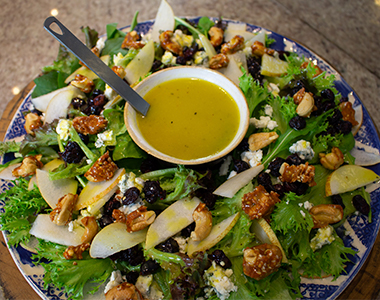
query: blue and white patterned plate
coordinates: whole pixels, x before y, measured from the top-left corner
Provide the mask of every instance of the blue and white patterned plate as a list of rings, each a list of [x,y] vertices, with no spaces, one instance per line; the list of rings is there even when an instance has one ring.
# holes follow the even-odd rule
[[[368,218],[362,215],[352,215],[338,231],[343,240],[346,247],[351,247],[359,252],[351,258],[352,262],[347,265],[346,270],[336,281],[332,281],[331,278],[317,279],[302,279],[301,287],[302,293],[305,299],[335,299],[350,283],[359,271],[369,254],[375,241],[380,225],[380,190],[375,187],[371,194],[372,203],[371,203],[373,219],[372,223],[368,223]],[[334,68],[319,56],[307,48],[285,37],[271,31],[264,29],[275,42],[271,47],[277,50],[288,50],[310,59],[316,63],[322,70],[334,75],[336,79],[335,84],[339,92],[344,96],[354,97],[354,106],[363,104],[353,90]],[[20,246],[8,248],[17,266],[28,282],[41,298],[46,299],[65,299],[67,295],[62,291],[54,288],[44,289],[43,284],[43,275],[44,269],[40,266],[35,266],[31,260],[31,253]],[[380,143],[377,131],[366,109],[363,106],[363,123],[358,133],[355,137],[357,144],[379,154],[380,147]],[[32,106],[30,94],[29,93],[15,115],[6,133],[5,140],[21,137],[25,134],[22,112],[29,110]],[[153,24],[153,20],[138,24],[136,30],[143,33],[147,33]],[[247,24],[247,30],[257,32],[264,28]],[[0,191],[2,192],[10,187],[8,182],[2,181]],[[371,169],[378,174],[380,174],[380,165],[374,165]],[[187,18],[193,21],[197,21],[199,18]],[[0,213],[4,204],[0,202]],[[3,232],[6,241],[8,236]],[[5,162],[10,158],[4,157]],[[230,22],[239,23],[235,21],[227,21]],[[101,296],[98,294],[95,298]]]

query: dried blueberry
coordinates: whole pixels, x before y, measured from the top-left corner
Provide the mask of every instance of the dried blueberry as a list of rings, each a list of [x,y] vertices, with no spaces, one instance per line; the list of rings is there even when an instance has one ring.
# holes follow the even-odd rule
[[[249,149],[249,147],[248,138],[243,138],[243,139],[237,147],[237,150],[242,152],[250,150]]]
[[[141,163],[140,170],[143,173],[147,173],[153,171],[160,169],[159,168],[157,161],[153,158],[150,157],[146,159]]]
[[[338,109],[334,109],[334,111],[332,117],[328,118],[328,120],[329,124],[333,125],[338,123],[342,118],[343,116],[340,110]]]
[[[339,132],[345,135],[351,132],[352,128],[352,124],[348,121],[342,120],[341,121],[337,123],[336,127],[338,132]]]
[[[340,103],[346,102],[349,101],[348,97],[341,97],[340,99]]]
[[[272,190],[278,194],[281,199],[284,195],[284,194],[286,191],[283,185],[281,184],[276,184],[272,186]]]
[[[112,223],[113,223],[113,218],[109,215],[104,215],[100,218],[99,218],[98,222],[100,227],[103,228],[108,225]]]
[[[195,227],[195,222],[192,223],[183,229],[182,228],[181,235],[186,238],[189,237],[190,237],[192,231],[194,231]]]
[[[217,197],[217,196],[213,194],[213,189],[210,189],[200,188],[195,191],[195,196],[201,199],[206,205],[209,209],[212,209],[214,207]]]
[[[292,192],[298,195],[298,196],[302,195],[306,193],[309,187],[308,184],[296,181],[296,182],[289,183],[291,182],[284,182],[283,185],[286,192]]]
[[[142,264],[140,269],[140,273],[142,276],[146,276],[155,273],[160,267],[159,263],[156,262],[156,261],[149,259],[151,260],[148,260]]]
[[[225,269],[228,269],[232,267],[232,264],[230,260],[225,254],[222,250],[215,250],[208,256],[210,259],[220,266]]]
[[[175,253],[179,252],[179,247],[178,243],[175,239],[171,238],[169,238],[164,242],[156,246],[156,250],[157,249],[163,252],[170,253]]]
[[[163,190],[160,185],[159,181],[146,181],[143,188],[143,192],[145,195],[145,199],[148,203],[152,203],[151,204],[155,202],[159,199],[164,199],[166,196],[166,191]]]
[[[81,134],[83,133],[78,132],[78,134],[80,138],[83,142],[84,144],[88,144],[89,142],[89,135]]]
[[[280,176],[279,169],[280,171],[281,166],[285,161],[286,160],[280,157],[276,157],[273,161],[269,163],[268,168],[273,176],[278,177]]]
[[[125,276],[127,282],[132,284],[136,284],[138,278],[140,274],[138,273],[140,272],[128,272]]]
[[[86,104],[85,100],[78,97],[74,97],[76,98],[73,98],[71,102],[73,106],[74,109],[79,109],[84,105]]]
[[[84,154],[84,153],[80,147],[76,142],[69,141],[65,148],[63,152],[61,153],[60,154],[63,160],[67,163],[79,163],[85,155]]]
[[[326,90],[322,90],[321,93],[322,98],[327,99],[331,101],[334,101],[335,97],[334,92],[330,89],[324,89]]]
[[[112,216],[112,213],[114,209],[118,209],[121,205],[119,201],[114,197],[112,197],[109,201],[108,200],[104,206],[104,214],[110,216]]]
[[[355,195],[352,200],[352,202],[356,210],[363,214],[368,216],[370,211],[370,207],[369,205],[364,198],[360,195]]]
[[[159,60],[155,60],[152,65],[151,72],[155,72],[161,69],[163,65],[161,61]]]
[[[323,111],[327,112],[328,111],[331,109],[334,109],[335,107],[335,103],[332,101],[327,101],[323,102]]]
[[[305,119],[301,117],[298,115],[294,116],[289,122],[289,126],[294,129],[296,130],[300,130],[305,128],[306,127],[306,123]]]
[[[233,170],[237,172],[238,173],[240,173],[250,168],[249,164],[247,162],[240,160],[234,160],[234,163]]]
[[[285,162],[289,164],[290,165],[298,165],[303,164],[306,162],[302,159],[301,159],[297,153],[295,153],[290,155],[286,158]]]
[[[140,249],[139,245],[137,245],[133,247],[119,252],[120,259],[127,262],[132,266],[136,266],[141,264],[145,261],[144,256],[142,249]]]
[[[194,43],[191,47],[186,47],[186,45],[183,49],[183,56],[186,61],[190,61],[193,57],[194,55],[198,50],[198,44]]]
[[[182,65],[186,65],[187,60],[186,59],[184,56],[178,56],[176,59],[176,64]]]
[[[258,182],[258,184],[264,186],[264,187],[269,186],[271,186],[272,185],[271,178],[269,174],[265,172],[263,172],[259,174],[257,178]],[[266,189],[267,191],[269,190],[267,189]]]
[[[259,81],[260,82],[262,81],[263,77],[261,74],[261,59],[256,57],[252,57],[254,56],[247,58],[247,63],[248,71],[253,78],[254,79]]]
[[[289,51],[277,50],[280,59],[285,61],[286,59],[286,57],[284,56],[289,56],[290,54],[290,52]]]
[[[132,188],[127,189],[124,194],[121,200],[123,205],[129,205],[134,203],[138,200],[140,193],[139,189],[135,187],[130,187]]]
[[[345,206],[343,202],[342,197],[338,194],[334,195],[331,196],[332,203],[338,205],[342,206],[343,210],[345,207]]]

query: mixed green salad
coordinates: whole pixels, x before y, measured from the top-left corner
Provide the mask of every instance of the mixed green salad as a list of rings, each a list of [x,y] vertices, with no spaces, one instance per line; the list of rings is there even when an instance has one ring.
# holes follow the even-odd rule
[[[360,125],[350,102],[334,88],[334,75],[328,75],[311,61],[294,53],[276,49],[276,43],[262,30],[252,34],[242,25],[204,17],[192,21],[175,17],[168,3],[163,0],[151,32],[137,32],[137,14],[128,30],[119,30],[116,23],[107,25],[107,36],[99,38],[98,33],[88,27],[83,28],[87,46],[131,86],[158,70],[183,65],[196,65],[220,71],[240,86],[246,98],[251,116],[250,124],[245,140],[225,158],[208,164],[195,166],[172,165],[147,154],[133,142],[124,124],[124,101],[107,85],[62,46],[54,64],[44,68],[31,95],[34,108],[24,113],[26,133],[22,141],[7,141],[0,144],[0,154],[14,153],[13,159],[1,166],[0,176],[5,179],[8,173],[13,185],[0,196],[4,204],[0,216],[1,230],[6,231],[9,246],[23,245],[28,248],[34,243],[33,261],[44,268],[44,286],[62,289],[70,299],[82,299],[85,289],[109,299],[294,299],[302,297],[300,287],[301,277],[316,278],[331,276],[334,280],[345,272],[345,265],[356,252],[344,245],[336,230],[353,213],[365,214],[371,223],[370,197],[363,186],[379,178],[373,172],[355,165],[355,159],[350,153],[355,144],[354,135]],[[361,181],[348,177],[354,183],[349,190],[342,188],[341,175],[349,173],[355,167],[354,174],[362,174]]]

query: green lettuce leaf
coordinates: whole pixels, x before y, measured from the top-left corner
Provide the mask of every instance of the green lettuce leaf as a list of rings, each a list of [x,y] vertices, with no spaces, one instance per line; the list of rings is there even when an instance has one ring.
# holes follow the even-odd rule
[[[18,152],[20,149],[20,142],[10,141],[0,141],[0,156],[2,156],[7,153]]]

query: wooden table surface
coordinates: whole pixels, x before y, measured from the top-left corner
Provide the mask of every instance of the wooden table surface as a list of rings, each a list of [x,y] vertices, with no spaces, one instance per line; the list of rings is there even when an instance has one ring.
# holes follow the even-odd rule
[[[380,285],[380,241],[378,237],[368,258],[360,271],[345,291],[340,295],[338,299],[379,299]],[[2,235],[0,235],[0,285],[3,289],[4,299],[41,299],[29,285],[22,275],[19,271],[8,251],[7,247]],[[4,140],[4,136],[14,114],[26,95],[33,88],[34,84],[33,82],[26,87],[16,96],[12,100],[8,105],[0,121],[0,140]]]

